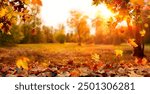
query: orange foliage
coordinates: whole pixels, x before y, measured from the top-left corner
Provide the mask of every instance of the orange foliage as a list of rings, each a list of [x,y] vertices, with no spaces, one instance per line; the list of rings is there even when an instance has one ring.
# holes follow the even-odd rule
[[[32,0],[32,2],[31,3],[35,5],[37,4],[38,5],[42,6],[42,1],[40,0]]]
[[[70,73],[71,78],[72,77],[76,77],[80,76],[80,72],[77,68],[76,70],[72,70]]]
[[[131,3],[135,4],[144,5],[144,0],[130,0]]]
[[[146,65],[148,62],[146,58],[140,59],[142,58],[136,58],[135,61],[135,63],[143,65]]]

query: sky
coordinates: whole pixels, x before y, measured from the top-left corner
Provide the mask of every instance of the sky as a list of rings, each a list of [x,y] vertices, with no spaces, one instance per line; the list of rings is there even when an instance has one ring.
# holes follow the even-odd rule
[[[96,14],[98,17],[98,15],[102,17],[106,20],[110,18],[109,17],[113,16],[114,14],[109,10],[105,4],[100,4],[97,6],[92,5],[92,0],[42,0],[43,6],[42,4],[41,11],[41,16],[43,24],[47,26],[52,26],[56,27],[60,24],[64,24],[66,26],[65,30],[66,28],[66,33],[69,33],[70,31],[69,26],[68,28],[66,21],[67,23],[67,20],[70,16],[70,11],[73,10],[77,10],[83,13],[89,17],[91,19],[95,18]],[[90,28],[90,32],[93,36],[95,33],[95,31],[90,22],[92,20],[88,20],[88,23],[91,29]]]
[[[75,10],[73,9],[77,10],[82,11],[82,12],[87,14],[91,16],[89,17],[94,17],[95,11],[94,5],[93,7],[92,4],[92,0],[42,0],[43,6],[41,8],[41,14],[42,20],[45,25],[52,26],[56,26],[61,23],[65,24],[66,21],[69,16],[69,11],[71,10]]]
[[[58,26],[56,25],[63,23],[64,25],[66,21],[69,16],[69,11],[71,10],[75,10],[73,9],[81,11],[84,13],[88,14],[88,17],[89,15],[92,19],[95,15],[97,10],[99,9],[103,9],[102,7],[98,7],[100,8],[93,6],[92,5],[92,0],[42,0],[43,6],[41,8],[41,14],[42,20],[45,25],[52,26]],[[105,12],[103,15],[104,16],[109,14],[105,14],[106,12],[107,10],[106,9],[102,12]],[[148,1],[146,2],[150,1],[150,0],[144,0],[145,2]]]

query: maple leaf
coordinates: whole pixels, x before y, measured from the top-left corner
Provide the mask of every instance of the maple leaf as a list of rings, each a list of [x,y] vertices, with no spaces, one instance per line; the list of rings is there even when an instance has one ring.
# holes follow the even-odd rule
[[[35,5],[38,4],[36,5],[42,6],[42,1],[40,0],[32,0],[32,2],[31,3]]]
[[[143,29],[144,30],[140,31],[141,36],[144,37],[146,33],[147,32]]]
[[[7,11],[7,9],[3,8],[0,10],[0,17],[6,16],[5,15]]]
[[[128,43],[132,46],[134,47],[138,47],[139,46],[135,43],[135,39],[128,39]]]
[[[99,55],[95,53],[96,54],[91,55],[91,57],[94,61],[98,62],[100,59]]]
[[[123,56],[123,51],[121,50],[115,50],[115,53],[116,57]]]
[[[28,70],[28,63],[30,60],[26,57],[21,57],[23,58],[19,58],[16,62],[16,66],[19,68],[22,68],[26,70]]]

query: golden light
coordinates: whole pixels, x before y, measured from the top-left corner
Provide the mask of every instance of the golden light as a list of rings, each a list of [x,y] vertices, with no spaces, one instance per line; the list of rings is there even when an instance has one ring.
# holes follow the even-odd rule
[[[110,19],[109,18],[114,16],[116,14],[112,13],[113,12],[109,9],[108,9],[107,5],[103,3],[101,3],[98,7],[98,9],[97,16],[101,16],[106,19]]]
[[[124,21],[118,23],[116,27],[116,29],[126,28],[128,25],[126,20],[122,20]]]
[[[66,21],[70,16],[70,11],[73,10],[81,11],[82,13],[86,14],[92,18],[95,11],[95,8],[90,4],[92,4],[92,0],[42,0],[43,6],[42,4],[41,11],[41,16],[43,23],[44,24],[49,26],[53,25],[51,26],[56,26],[61,23],[65,23]]]

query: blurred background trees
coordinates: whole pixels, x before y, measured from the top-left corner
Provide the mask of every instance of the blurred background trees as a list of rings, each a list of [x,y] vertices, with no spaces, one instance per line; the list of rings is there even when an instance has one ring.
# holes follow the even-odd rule
[[[80,11],[76,10],[74,10],[70,11],[70,16],[67,21],[67,24],[63,23],[58,24],[56,27],[43,25],[42,22],[40,15],[40,7],[43,3],[39,0],[32,0],[29,2],[30,0],[0,0],[0,45],[13,45],[19,43],[63,43],[68,42],[73,43],[77,43],[80,45],[83,43],[107,44],[113,44],[117,45],[123,43],[127,41],[126,38],[130,36],[130,37],[134,37],[135,33],[133,32],[135,28],[133,26],[129,26],[128,32],[122,29],[116,30],[117,23],[121,23],[121,21],[126,17],[121,15],[126,15],[133,8],[129,9],[128,9],[127,5],[130,4],[128,0],[125,2],[122,0],[116,1],[118,0],[110,0],[108,3],[108,0],[94,0],[94,4],[98,5],[101,2],[105,2],[109,9],[110,9],[114,12],[120,11],[118,12],[120,12],[120,16],[116,16],[116,22],[114,22],[112,18],[108,19],[105,19],[98,15],[95,16],[95,18],[89,18],[89,16]],[[144,43],[150,43],[150,26],[150,16],[149,18],[150,12],[150,5],[146,4],[144,4],[140,9],[140,14],[142,21],[142,23],[147,23],[142,25],[146,33],[144,37]],[[115,4],[120,4],[121,2],[122,6],[120,10],[112,9],[114,5]],[[134,6],[132,13],[133,14],[137,13],[138,9],[137,10]],[[131,18],[135,15],[133,15],[129,14],[130,18]],[[91,34],[94,30],[95,34]],[[125,3],[122,4],[121,1]],[[115,3],[111,3],[109,2],[115,2]],[[18,3],[17,5],[15,4]],[[136,23],[131,23],[134,24]]]

